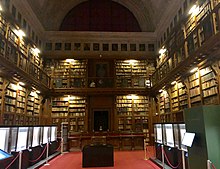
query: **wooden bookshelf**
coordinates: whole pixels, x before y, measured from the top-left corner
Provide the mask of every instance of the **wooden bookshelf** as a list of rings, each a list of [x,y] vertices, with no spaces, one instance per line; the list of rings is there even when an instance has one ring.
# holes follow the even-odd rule
[[[0,123],[2,123],[2,119],[3,109],[3,79],[4,78],[0,77]]]
[[[15,84],[8,82],[7,86],[5,90],[4,107],[3,124],[6,125],[11,125],[15,123],[15,119],[14,118],[16,111],[16,104],[17,90],[17,86]]]
[[[182,110],[186,108],[188,108],[188,98],[187,89],[184,83],[180,82],[178,82],[178,88],[179,102],[180,110]]]
[[[165,112],[165,107],[164,96],[163,92],[161,92],[158,97],[158,101],[159,107],[158,105],[159,109],[159,114],[164,114]]]
[[[144,132],[148,133],[149,132],[148,127],[149,104],[149,97],[145,96],[135,95],[125,95],[121,96],[116,96],[116,106],[117,124],[117,130],[122,131],[129,131],[140,132]]]
[[[86,107],[86,98],[81,96],[73,96],[75,97],[70,97],[69,102],[69,116],[70,132],[80,132],[85,131],[85,125]]]
[[[86,78],[87,80],[87,60],[70,60],[66,59],[68,60],[57,60],[53,61],[51,60],[47,60],[46,64],[46,68],[45,68],[49,75],[51,75],[53,79],[53,87],[56,88],[78,88],[85,87],[87,83]]]
[[[202,93],[203,99],[203,104],[207,105],[210,104],[217,104],[219,103],[218,90],[218,81],[217,81],[215,73],[210,66],[205,68],[204,68],[200,70],[201,84]]]
[[[171,108],[172,112],[180,111],[179,110],[179,98],[178,87],[178,83],[175,83],[175,84],[171,86]]]
[[[85,125],[85,120],[87,108],[87,104],[86,97],[80,96],[65,96],[61,97],[57,97],[52,99],[52,123],[60,126],[62,122],[68,122],[69,124],[69,131],[72,132],[82,132],[86,130]]]
[[[146,85],[146,80],[148,80],[150,78],[146,76],[149,74],[150,74],[153,68],[149,68],[149,71],[147,71],[148,64],[146,60],[116,60],[115,63],[116,81],[116,87],[121,87],[128,88],[126,87],[139,88],[144,88]]]
[[[191,105],[191,107],[197,106],[202,104],[202,100],[200,86],[200,77],[199,70],[197,71],[188,77],[189,83],[189,97]]]

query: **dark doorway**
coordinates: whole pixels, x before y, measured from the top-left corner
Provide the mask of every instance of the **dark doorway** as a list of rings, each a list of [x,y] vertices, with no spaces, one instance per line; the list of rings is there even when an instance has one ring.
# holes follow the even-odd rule
[[[109,127],[108,122],[108,118],[109,114],[108,116],[108,111],[104,110],[97,110],[95,111],[94,112],[94,131],[106,131],[109,129],[108,125]]]

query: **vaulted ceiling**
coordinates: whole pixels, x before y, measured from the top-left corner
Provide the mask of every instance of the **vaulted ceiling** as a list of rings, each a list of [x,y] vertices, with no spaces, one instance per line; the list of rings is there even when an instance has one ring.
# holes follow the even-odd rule
[[[133,14],[137,20],[143,32],[154,31],[161,19],[165,12],[170,9],[169,7],[174,3],[178,1],[176,0],[112,0],[112,1],[116,2],[125,7],[133,13]],[[27,1],[46,30],[52,30],[54,31],[59,30],[61,24],[63,20],[70,10],[81,3],[88,0],[33,0],[29,0]],[[96,1],[94,0],[89,0],[92,1]]]

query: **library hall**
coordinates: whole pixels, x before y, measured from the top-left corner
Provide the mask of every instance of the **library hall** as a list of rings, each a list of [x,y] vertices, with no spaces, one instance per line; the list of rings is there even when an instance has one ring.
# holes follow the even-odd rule
[[[0,169],[81,169],[85,168],[96,169],[114,168],[119,169],[220,169],[220,17],[220,0],[61,0],[0,0]]]

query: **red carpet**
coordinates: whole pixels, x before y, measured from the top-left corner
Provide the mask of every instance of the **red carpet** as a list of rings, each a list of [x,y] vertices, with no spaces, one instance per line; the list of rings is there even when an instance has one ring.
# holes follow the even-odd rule
[[[114,167],[104,167],[90,168],[90,167],[87,169],[112,169],[110,168],[119,169],[160,169],[154,163],[149,160],[144,160],[144,151],[115,151],[114,154]],[[54,159],[49,162],[50,165],[48,166],[43,166],[39,169],[82,169],[82,153],[80,152],[72,152],[62,155],[60,155]]]

